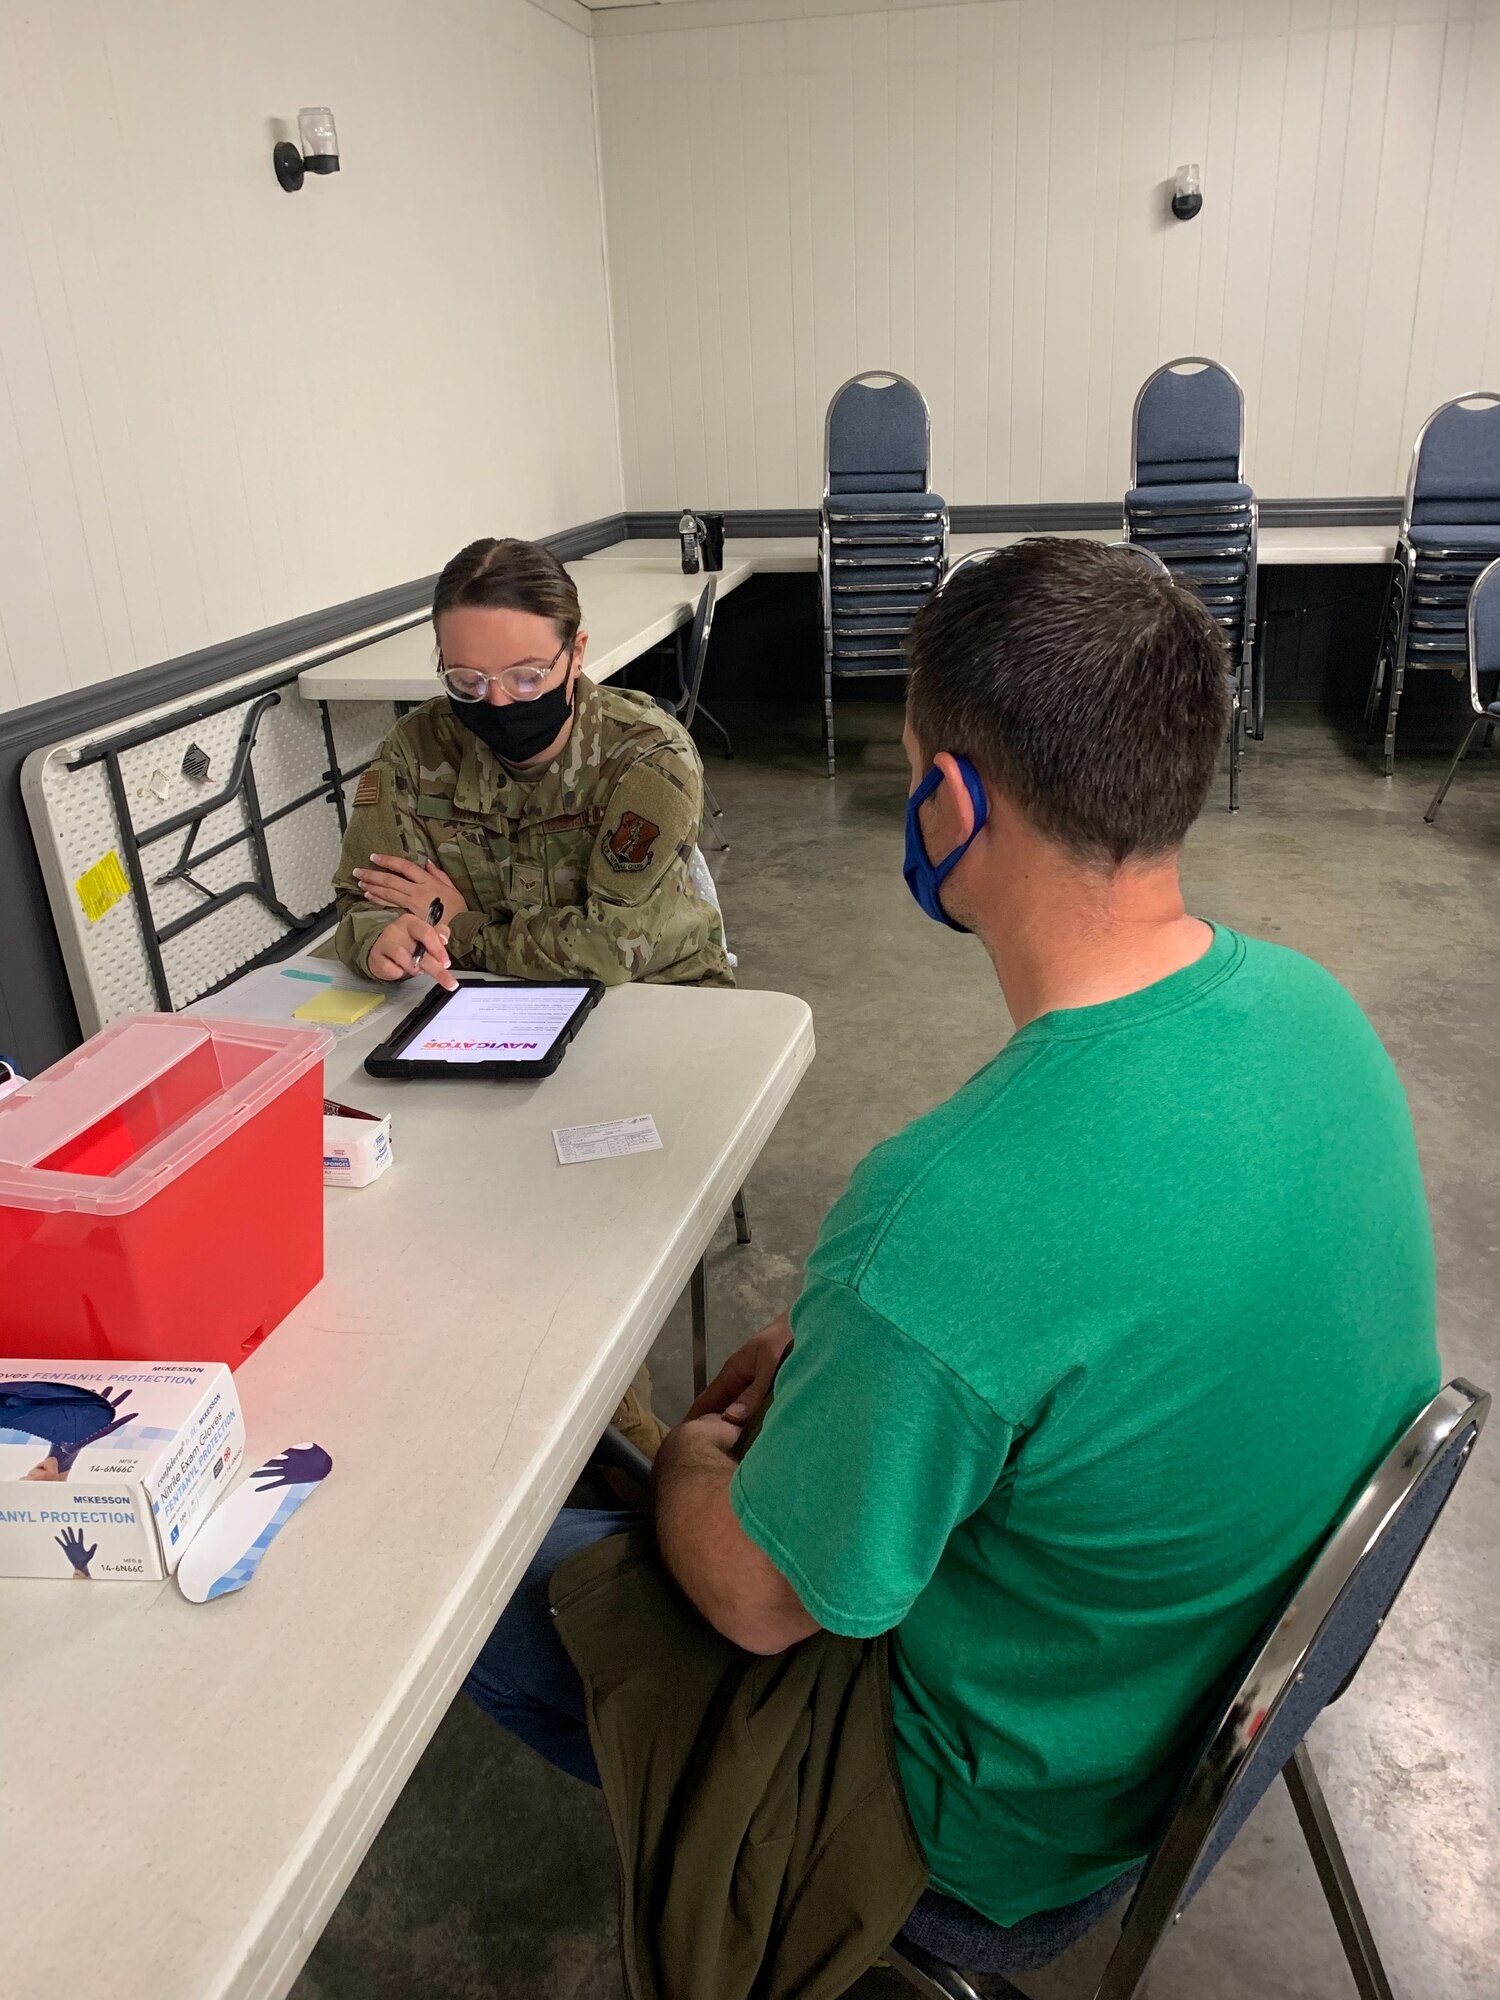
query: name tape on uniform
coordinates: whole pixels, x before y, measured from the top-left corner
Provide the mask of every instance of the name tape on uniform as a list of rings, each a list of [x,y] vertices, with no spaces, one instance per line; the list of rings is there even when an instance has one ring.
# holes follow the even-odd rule
[[[639,1152],[662,1149],[662,1143],[652,1116],[643,1114],[618,1120],[554,1129],[553,1136],[559,1163],[564,1165],[593,1160],[619,1157]]]

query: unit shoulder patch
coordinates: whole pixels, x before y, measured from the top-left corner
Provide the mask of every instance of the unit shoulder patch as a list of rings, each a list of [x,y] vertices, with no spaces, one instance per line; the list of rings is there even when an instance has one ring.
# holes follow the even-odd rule
[[[627,809],[622,811],[616,825],[604,838],[603,849],[605,859],[612,868],[623,873],[642,872],[652,864],[654,844],[661,832],[661,826],[633,810]]]

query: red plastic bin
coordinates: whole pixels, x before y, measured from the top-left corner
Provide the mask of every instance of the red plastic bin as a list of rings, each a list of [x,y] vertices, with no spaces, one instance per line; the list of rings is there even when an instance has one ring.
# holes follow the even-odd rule
[[[242,1361],[317,1282],[323,1271],[322,1060],[333,1039],[325,1031],[193,1016],[139,1015],[122,1018],[0,1104],[0,1358]]]

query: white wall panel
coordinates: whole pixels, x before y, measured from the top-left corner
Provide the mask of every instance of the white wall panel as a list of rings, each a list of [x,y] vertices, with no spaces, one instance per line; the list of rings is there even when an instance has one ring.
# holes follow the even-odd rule
[[[622,494],[588,36],[520,0],[258,0],[257,6],[200,6],[189,0],[0,1],[0,708],[77,687],[436,569],[461,542],[484,532],[544,533],[619,509]],[[330,102],[338,119],[344,171],[287,197],[271,175],[272,124],[308,102]],[[665,442],[652,479],[707,478],[705,396],[675,406],[694,413],[694,446],[674,438],[664,400],[650,430]],[[657,312],[634,356],[661,350],[669,312],[663,265],[637,302]],[[638,207],[654,207],[669,163],[643,153]],[[684,104],[677,57],[658,82],[672,107]],[[631,366],[632,407],[650,409],[651,381]],[[672,349],[673,375],[687,381],[686,353]],[[696,308],[679,341],[697,348]]]
[[[1500,5],[1487,0],[979,0],[775,20],[770,0],[719,13],[697,6],[595,17],[602,153],[618,326],[627,500],[634,507],[811,505],[820,489],[822,415],[831,392],[856,369],[891,366],[915,377],[933,407],[936,481],[952,501],[1100,500],[1125,485],[1131,403],[1146,372],[1182,351],[1217,354],[1247,390],[1249,473],[1263,496],[1389,494],[1402,488],[1415,425],[1441,399],[1500,376]],[[1198,221],[1177,225],[1167,211],[1170,175],[1190,158],[1203,165],[1206,201]],[[665,292],[682,324],[643,339],[644,291]],[[691,170],[697,198],[690,230],[672,216],[672,176]],[[713,144],[682,151],[682,91]],[[677,366],[693,339],[723,370]]]

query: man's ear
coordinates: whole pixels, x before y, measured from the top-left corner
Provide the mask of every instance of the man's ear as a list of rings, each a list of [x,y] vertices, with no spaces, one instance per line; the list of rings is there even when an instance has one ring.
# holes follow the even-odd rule
[[[947,810],[957,823],[958,835],[953,844],[956,848],[970,839],[975,829],[975,813],[974,804],[956,758],[946,751],[937,753],[932,764],[943,776],[939,795],[943,798]]]

